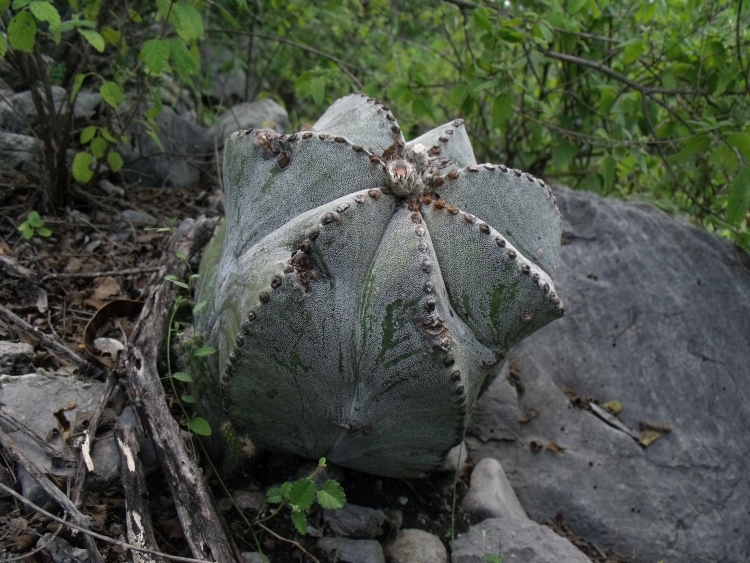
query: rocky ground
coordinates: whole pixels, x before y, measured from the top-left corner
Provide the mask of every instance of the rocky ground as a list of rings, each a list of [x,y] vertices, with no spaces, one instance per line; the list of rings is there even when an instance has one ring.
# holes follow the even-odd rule
[[[187,217],[222,214],[217,178],[204,177],[200,188],[106,188],[90,194],[89,204],[75,206],[59,217],[41,217],[53,235],[25,240],[17,228],[27,217],[36,186],[33,179],[19,174],[6,174],[1,181],[7,186],[0,204],[0,251],[4,264],[0,293],[0,303],[37,330],[53,336],[83,357],[86,326],[102,306],[116,300],[142,301],[159,281],[156,276],[174,226]],[[474,489],[473,498],[495,498],[488,491],[507,489],[489,509],[484,501],[465,501],[473,459],[464,465],[457,480],[452,472],[417,481],[387,479],[336,468],[333,474],[343,485],[350,503],[338,513],[320,510],[310,513],[310,533],[301,537],[284,513],[267,525],[278,538],[257,528],[254,536],[234,509],[214,472],[202,461],[229,532],[240,552],[263,552],[273,562],[313,560],[299,550],[298,545],[320,560],[363,561],[403,561],[447,561],[451,536],[464,534],[482,519],[503,513],[505,502],[517,502],[499,466],[490,468],[489,477]],[[47,348],[31,333],[4,319],[0,321],[0,340],[17,343],[14,349],[4,350],[2,402],[4,411],[32,426],[75,461],[78,451],[63,444],[75,442],[76,427],[65,429],[56,410],[70,404],[70,420],[99,400],[110,359],[105,351],[98,354],[104,366],[85,376],[93,379],[85,386],[68,378],[78,375],[73,364]],[[65,557],[84,558],[82,538],[63,528],[49,545],[41,536],[57,530],[57,524],[26,509],[21,503],[5,494],[0,501],[0,517],[4,530],[0,542],[6,556],[23,557],[25,561],[65,561]],[[118,476],[119,457],[111,439],[111,420],[100,435],[94,461],[111,469],[98,471],[106,476],[88,481],[83,511],[93,516],[99,533],[124,540],[124,499]],[[233,471],[226,484],[241,508],[252,518],[269,508],[263,503],[264,491],[281,481],[295,479],[315,469],[301,460],[259,452]],[[159,546],[164,552],[189,556],[163,475],[153,457],[144,461],[148,469],[149,505]],[[516,515],[548,540],[551,536],[571,547],[585,561],[584,555],[550,530],[566,535],[595,561],[619,561],[623,559],[578,539],[559,519],[542,528],[528,520],[519,505]],[[3,459],[2,482],[23,492],[25,496],[60,514],[47,495],[35,487],[6,453]],[[129,329],[128,316],[119,316],[96,334],[121,342]],[[40,464],[49,463],[49,473],[64,491],[75,483],[71,468],[60,469],[42,455]],[[107,561],[126,560],[125,549],[99,542]],[[110,405],[118,414],[128,410],[126,394],[122,391],[114,393]],[[171,388],[166,393],[176,418],[185,421]],[[13,375],[34,374],[25,378]]]

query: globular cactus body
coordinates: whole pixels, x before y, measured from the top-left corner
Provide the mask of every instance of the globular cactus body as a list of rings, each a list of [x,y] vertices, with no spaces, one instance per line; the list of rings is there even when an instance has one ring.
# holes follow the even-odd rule
[[[224,167],[226,218],[203,258],[198,299],[208,302],[196,315],[196,325],[218,350],[217,384],[228,419],[259,447],[327,460],[352,468],[388,476],[413,477],[429,473],[462,438],[481,388],[496,375],[507,351],[522,338],[561,315],[563,308],[552,283],[562,224],[549,187],[530,176],[501,166],[477,165],[462,121],[457,120],[406,144],[393,115],[382,104],[365,96],[351,95],[335,102],[311,130],[286,136],[262,129],[235,133],[227,140]]]

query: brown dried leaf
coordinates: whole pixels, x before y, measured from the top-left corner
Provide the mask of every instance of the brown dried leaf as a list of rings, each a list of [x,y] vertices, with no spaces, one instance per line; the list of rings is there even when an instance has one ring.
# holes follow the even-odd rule
[[[618,400],[613,400],[605,403],[600,406],[611,414],[617,416],[622,410],[622,405]]]
[[[519,421],[521,423],[525,423],[535,418],[539,415],[539,412],[532,408],[528,408],[530,409],[525,410],[523,414],[520,416]]]
[[[101,278],[96,278],[95,283],[95,290],[90,299],[104,301],[121,292],[121,288],[118,281],[114,277],[109,276]]]
[[[559,454],[561,454],[567,449],[554,442],[549,442],[545,447],[546,450]]]

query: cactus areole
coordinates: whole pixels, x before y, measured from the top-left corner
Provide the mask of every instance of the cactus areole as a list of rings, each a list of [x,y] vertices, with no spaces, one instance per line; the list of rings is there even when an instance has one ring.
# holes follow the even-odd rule
[[[280,136],[268,129],[235,132],[226,142],[224,168],[226,220],[220,225],[202,260],[197,300],[207,302],[196,314],[196,325],[218,352],[212,383],[233,429],[249,436],[257,446],[316,459],[322,457],[340,465],[385,476],[416,477],[431,472],[462,439],[480,391],[498,373],[507,351],[523,338],[564,313],[552,281],[561,237],[561,219],[549,186],[530,175],[501,165],[477,164],[462,120],[443,125],[407,143],[389,108],[365,95],[350,95],[335,102],[309,131]]]

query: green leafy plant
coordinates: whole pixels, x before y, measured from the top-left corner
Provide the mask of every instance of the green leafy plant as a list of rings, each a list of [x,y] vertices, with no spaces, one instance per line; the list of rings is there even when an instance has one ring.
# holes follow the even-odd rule
[[[325,458],[321,458],[315,472],[309,478],[302,478],[294,482],[286,482],[267,491],[268,503],[281,504],[271,516],[278,515],[285,506],[289,506],[291,510],[291,519],[298,532],[303,535],[307,533],[307,519],[305,513],[316,502],[324,509],[335,509],[342,508],[346,501],[346,496],[341,484],[334,480],[328,480],[321,487],[315,484],[314,479],[325,467],[326,462]]]
[[[28,240],[37,235],[43,237],[49,237],[52,235],[52,231],[46,227],[44,222],[37,211],[34,210],[28,213],[27,218],[18,228],[24,239]]]
[[[198,415],[193,407],[189,413],[186,405],[195,406],[197,400],[191,389],[194,382],[193,377],[186,371],[172,371],[171,351],[173,334],[181,330],[182,326],[176,319],[179,311],[186,305],[192,305],[192,299],[184,297],[178,294],[175,298],[171,313],[167,338],[167,365],[169,381],[174,395],[180,398],[180,406],[187,421],[188,428],[195,434],[201,436],[209,436],[213,433],[210,424],[206,419]],[[188,347],[194,360],[200,360],[217,352],[211,346],[196,345],[197,338],[194,332],[191,343]],[[191,285],[199,278],[199,274],[191,274],[187,283],[179,280],[175,275],[165,275],[165,281],[173,284],[189,293],[193,290]],[[205,302],[201,302],[192,307],[192,316],[205,306]],[[186,392],[180,393],[178,389],[178,383],[187,387]],[[178,258],[187,259],[183,254],[177,253]]]
[[[0,57],[6,60],[20,82],[29,90],[37,115],[38,126],[32,130],[43,144],[45,174],[44,207],[49,203],[53,209],[59,209],[70,195],[72,179],[84,184],[91,182],[103,171],[119,172],[125,163],[116,149],[118,142],[127,142],[128,129],[135,120],[144,125],[148,134],[159,144],[156,120],[162,109],[158,88],[161,76],[176,77],[189,88],[200,71],[200,58],[196,47],[204,32],[202,15],[197,8],[201,3],[196,0],[157,0],[155,4],[146,0],[125,4],[111,1],[85,0],[70,3],[63,12],[49,0],[0,0]],[[78,131],[74,118],[75,101],[84,86],[98,91],[104,104],[101,116]],[[67,149],[78,146],[71,165],[67,160]],[[61,85],[66,94],[60,100],[53,90]]]

